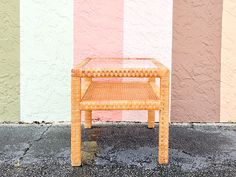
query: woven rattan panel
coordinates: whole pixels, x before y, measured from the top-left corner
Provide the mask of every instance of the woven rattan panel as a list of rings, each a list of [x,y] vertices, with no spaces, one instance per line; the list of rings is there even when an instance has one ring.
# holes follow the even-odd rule
[[[156,100],[158,99],[154,92],[153,91],[152,87],[147,83],[140,83],[134,82],[136,83],[130,83],[110,82],[93,82],[87,91],[84,97],[83,96],[83,100],[92,100],[96,101],[103,100],[141,100],[145,101],[150,100]]]
[[[93,82],[90,86],[82,99],[81,106],[82,109],[128,109],[126,110],[133,109],[158,109],[160,104],[159,98],[157,97],[152,88],[148,83],[140,83],[134,82],[130,83],[110,82]]]

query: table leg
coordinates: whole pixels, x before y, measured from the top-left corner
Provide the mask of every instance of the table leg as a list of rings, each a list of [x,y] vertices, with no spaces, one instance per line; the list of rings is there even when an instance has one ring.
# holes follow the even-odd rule
[[[83,97],[91,83],[92,82],[92,78],[84,78],[84,82],[82,83],[81,90],[81,97]],[[92,126],[92,111],[85,111],[85,128],[91,128]]]
[[[91,128],[92,126],[92,111],[85,111],[85,128]]]
[[[148,128],[154,128],[155,118],[155,111],[151,110],[148,110]],[[155,83],[155,78],[149,78],[149,80],[148,81],[151,86],[155,86],[156,88]]]
[[[169,136],[169,72],[167,76],[160,78],[160,90],[161,102],[161,106],[159,122],[159,152],[158,159],[160,164],[167,164],[168,162],[168,154]]]
[[[81,111],[79,107],[81,96],[81,91],[80,87],[81,79],[78,77],[72,77],[71,84],[71,126],[71,162],[72,166],[81,166]]]
[[[155,120],[155,111],[152,110],[148,110],[148,128],[154,128]]]

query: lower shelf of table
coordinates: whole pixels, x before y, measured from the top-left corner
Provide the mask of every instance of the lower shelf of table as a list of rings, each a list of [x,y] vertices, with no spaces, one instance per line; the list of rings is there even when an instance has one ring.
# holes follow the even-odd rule
[[[80,109],[83,110],[160,110],[160,100],[158,96],[153,88],[149,83],[131,82],[126,83],[118,82],[92,82],[82,99],[80,103]]]

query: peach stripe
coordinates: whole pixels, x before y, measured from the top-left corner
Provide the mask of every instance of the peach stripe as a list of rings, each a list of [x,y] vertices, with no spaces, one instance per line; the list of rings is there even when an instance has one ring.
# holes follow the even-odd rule
[[[222,33],[222,37],[221,58],[221,113],[220,118],[221,122],[228,122],[226,121],[232,122],[230,121],[235,122],[236,120],[236,102],[235,104],[236,96],[236,69],[235,71],[236,65],[236,2],[232,0],[224,0],[223,9]]]

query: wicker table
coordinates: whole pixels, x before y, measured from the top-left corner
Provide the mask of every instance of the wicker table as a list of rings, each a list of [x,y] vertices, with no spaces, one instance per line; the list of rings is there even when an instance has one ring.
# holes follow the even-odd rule
[[[148,128],[154,128],[155,116],[155,110],[160,110],[159,127],[159,153],[158,160],[160,164],[164,164],[168,163],[169,121],[169,70],[163,65],[155,59],[131,58],[88,58],[83,61],[77,66],[72,69],[71,74],[72,79],[71,82],[71,111],[72,115],[71,120],[71,156],[72,166],[81,166],[81,111],[85,111],[85,128],[91,128],[92,124],[92,110],[148,110]],[[148,82],[138,82],[134,81],[124,82],[118,79],[118,81],[95,81],[91,78],[148,78]],[[160,89],[155,85],[156,78],[160,78]]]

